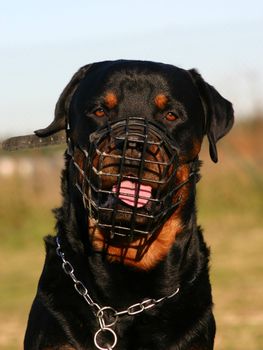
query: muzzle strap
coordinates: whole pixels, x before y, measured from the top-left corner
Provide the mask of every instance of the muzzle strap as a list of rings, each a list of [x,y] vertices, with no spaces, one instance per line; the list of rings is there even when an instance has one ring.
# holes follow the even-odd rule
[[[57,145],[64,144],[67,142],[67,138],[65,132],[66,131],[60,131],[50,136],[44,137],[40,137],[34,134],[14,137],[9,138],[2,143],[2,149],[8,151],[13,151],[21,149],[36,148]]]

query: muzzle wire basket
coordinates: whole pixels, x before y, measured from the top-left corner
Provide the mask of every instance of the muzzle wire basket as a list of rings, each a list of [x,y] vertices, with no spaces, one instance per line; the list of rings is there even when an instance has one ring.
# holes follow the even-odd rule
[[[156,233],[162,225],[178,206],[181,198],[175,198],[178,190],[184,183],[177,183],[176,173],[179,166],[178,149],[175,142],[164,128],[143,118],[126,118],[115,122],[108,122],[107,126],[100,129],[90,135],[87,148],[78,146],[84,160],[81,164],[74,159],[74,163],[79,173],[79,180],[76,184],[83,198],[84,205],[88,209],[90,218],[94,219],[98,227],[105,233],[109,240],[119,237],[126,238],[129,243],[136,237],[149,237]],[[148,192],[141,190],[147,188]],[[125,189],[125,184],[129,185]]]

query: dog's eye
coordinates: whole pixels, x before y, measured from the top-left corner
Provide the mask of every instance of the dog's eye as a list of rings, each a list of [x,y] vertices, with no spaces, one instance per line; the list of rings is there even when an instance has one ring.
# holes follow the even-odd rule
[[[169,121],[174,121],[178,118],[177,115],[176,116],[173,112],[169,112],[165,115],[165,119]]]
[[[101,117],[100,118],[105,116],[106,114],[103,108],[97,108],[94,112],[94,113],[97,117]]]

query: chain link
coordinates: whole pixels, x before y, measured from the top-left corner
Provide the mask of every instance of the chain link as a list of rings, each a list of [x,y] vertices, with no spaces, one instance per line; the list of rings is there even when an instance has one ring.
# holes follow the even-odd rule
[[[115,325],[118,320],[119,316],[127,315],[132,316],[139,314],[151,308],[164,301],[173,297],[178,294],[180,289],[178,288],[171,294],[167,296],[157,299],[152,298],[141,301],[143,302],[132,304],[126,309],[121,311],[117,311],[113,308],[109,306],[102,307],[93,300],[84,284],[79,280],[76,277],[74,273],[74,269],[70,262],[65,259],[65,255],[62,251],[58,236],[57,235],[56,240],[57,247],[56,250],[57,255],[62,259],[62,267],[65,273],[70,276],[74,283],[74,287],[77,292],[81,295],[91,308],[97,319],[99,324],[100,329],[95,333],[94,338],[94,343],[97,349],[106,350],[113,349],[117,343],[117,335],[111,327]],[[101,346],[98,341],[99,335],[104,332],[110,333],[113,338],[112,345],[106,344],[105,347]]]
[[[70,276],[74,283],[74,287],[77,292],[82,296],[89,305],[95,309],[96,309],[96,312],[101,309],[99,305],[93,301],[92,297],[89,294],[87,289],[83,283],[79,280],[76,277],[74,273],[74,269],[71,263],[65,259],[65,254],[62,252],[60,243],[58,237],[56,237],[56,242],[57,246],[56,251],[57,255],[62,259],[62,267],[65,273]]]

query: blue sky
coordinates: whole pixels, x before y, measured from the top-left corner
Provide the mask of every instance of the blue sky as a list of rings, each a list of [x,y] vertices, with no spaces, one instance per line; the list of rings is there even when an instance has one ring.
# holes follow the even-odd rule
[[[1,79],[0,90],[1,94],[0,113],[1,124],[0,137],[28,133],[47,124],[52,120],[54,107],[58,97],[67,82],[79,67],[90,62],[116,58],[145,59],[170,63],[186,68],[197,67],[206,80],[217,88],[222,95],[233,102],[238,117],[263,107],[262,97],[263,85],[263,4],[262,0],[240,1],[199,1],[145,0],[121,1],[117,0],[75,1],[62,0],[30,1],[10,0],[0,4],[0,73]]]

